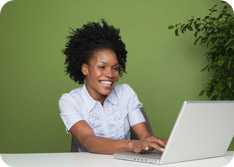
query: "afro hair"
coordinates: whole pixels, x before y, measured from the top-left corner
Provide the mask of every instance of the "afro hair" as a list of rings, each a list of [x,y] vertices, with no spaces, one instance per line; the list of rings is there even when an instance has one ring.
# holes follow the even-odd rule
[[[63,52],[65,55],[65,62],[66,74],[68,74],[71,79],[80,84],[84,84],[84,76],[81,70],[82,64],[87,64],[94,51],[107,48],[113,50],[117,57],[120,66],[119,70],[120,76],[124,72],[126,72],[127,51],[125,45],[120,36],[120,30],[111,25],[109,25],[106,21],[102,19],[101,23],[97,22],[91,22],[84,24],[81,28],[73,29],[68,37],[68,41]]]

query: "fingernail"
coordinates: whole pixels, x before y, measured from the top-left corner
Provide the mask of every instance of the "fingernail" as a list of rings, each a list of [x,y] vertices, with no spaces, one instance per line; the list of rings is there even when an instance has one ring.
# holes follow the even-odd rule
[[[144,150],[147,151],[149,150],[149,147],[145,147]]]

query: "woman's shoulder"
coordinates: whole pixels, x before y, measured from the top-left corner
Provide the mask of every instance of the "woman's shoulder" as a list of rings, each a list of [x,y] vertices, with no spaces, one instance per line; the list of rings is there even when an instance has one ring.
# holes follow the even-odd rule
[[[114,89],[115,90],[117,94],[121,95],[125,94],[124,95],[130,94],[129,95],[135,94],[134,90],[133,89],[129,84],[124,83],[122,84],[117,84]]]
[[[63,93],[60,97],[60,100],[70,100],[78,97],[82,95],[81,94],[82,87],[77,88],[73,89],[68,92]]]

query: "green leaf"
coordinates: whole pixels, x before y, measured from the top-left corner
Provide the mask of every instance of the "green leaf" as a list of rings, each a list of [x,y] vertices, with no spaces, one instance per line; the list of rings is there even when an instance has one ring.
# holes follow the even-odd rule
[[[210,68],[207,68],[210,66],[207,65],[200,70],[202,71],[204,71]]]
[[[191,25],[191,24],[187,27],[189,31],[193,31],[193,29]]]
[[[170,25],[169,27],[168,25],[168,29],[172,29],[176,27],[174,25]]]
[[[231,88],[232,88],[232,83],[229,79],[228,83],[228,87]]]
[[[179,28],[175,29],[175,35],[178,36],[179,36],[178,29]]]
[[[200,96],[204,95],[205,91],[206,90],[201,90],[199,94],[199,96]]]
[[[184,32],[186,25],[184,24],[183,23],[180,27],[180,28],[181,33],[185,33]]]
[[[232,63],[231,59],[230,61],[229,59],[227,67],[228,71],[231,71]]]
[[[210,16],[205,16],[204,20],[210,19],[209,18]]]
[[[205,44],[207,42],[208,38],[207,36],[203,37],[202,37],[200,41],[200,44]]]
[[[230,44],[233,44],[234,40],[234,38],[230,38],[225,44],[225,45],[223,46],[227,48]]]
[[[207,97],[210,97],[212,93],[211,91],[207,91],[206,93]]]
[[[193,44],[196,45],[197,44],[200,39],[201,41],[201,36],[197,37]]]

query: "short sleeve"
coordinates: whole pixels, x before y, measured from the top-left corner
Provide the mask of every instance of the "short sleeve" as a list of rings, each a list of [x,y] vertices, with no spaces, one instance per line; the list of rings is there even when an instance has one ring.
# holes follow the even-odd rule
[[[79,121],[83,119],[80,114],[79,115],[78,109],[75,103],[75,102],[69,94],[64,94],[59,100],[59,104],[60,116],[65,126],[67,131],[69,131],[72,126]]]
[[[126,85],[126,89],[128,89],[125,91],[129,93],[128,108],[128,115],[130,126],[133,126],[139,123],[145,122],[145,119],[142,112],[143,106],[141,102],[139,100],[136,94],[133,90],[129,85]]]

